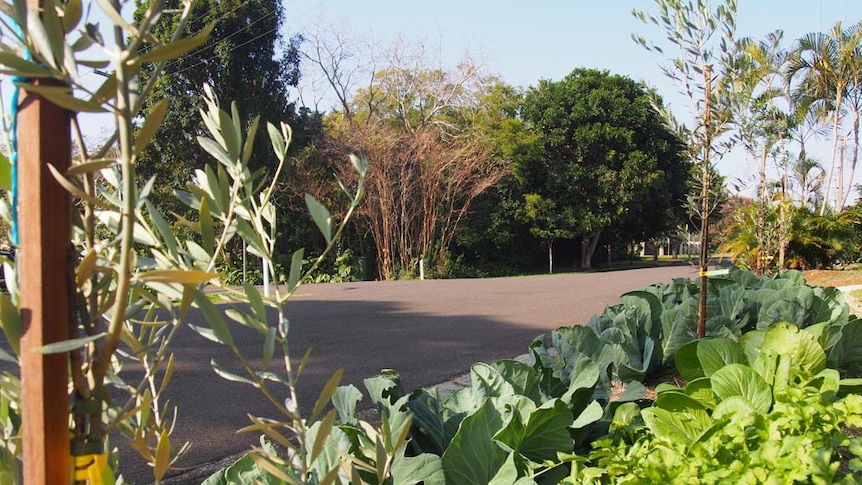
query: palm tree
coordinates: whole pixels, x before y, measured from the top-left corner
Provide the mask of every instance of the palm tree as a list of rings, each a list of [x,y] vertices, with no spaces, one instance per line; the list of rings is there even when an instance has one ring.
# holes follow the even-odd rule
[[[847,199],[851,190],[857,164],[858,158],[860,138],[859,139],[860,121],[860,112],[862,112],[862,62],[859,62],[860,67],[852,72],[852,77],[846,91],[846,103],[852,114],[852,126],[851,130],[853,142],[853,147],[849,180],[850,182],[841,197],[840,209],[846,205]]]
[[[786,68],[788,53],[782,46],[783,32],[778,30],[769,34],[764,41],[756,42],[747,37],[739,41],[736,47],[739,54],[736,58],[734,73],[734,117],[742,144],[752,157],[759,158],[759,183],[757,235],[758,245],[758,258],[755,268],[756,274],[762,274],[765,259],[766,215],[770,201],[767,192],[766,164],[769,155],[787,136],[790,115],[782,111],[777,102],[785,91],[783,72]]]
[[[838,132],[841,119],[841,112],[848,88],[859,75],[862,64],[862,51],[859,44],[862,39],[862,22],[857,23],[846,30],[842,30],[840,21],[833,28],[831,34],[817,33],[810,33],[799,39],[790,60],[787,76],[791,79],[798,75],[802,76],[796,94],[810,96],[823,104],[832,114],[833,141],[831,162],[820,213],[825,213],[829,193],[834,174],[838,144]]]
[[[824,177],[825,172],[819,162],[807,156],[799,156],[796,161],[792,163],[790,177],[798,186],[799,206],[815,210],[820,200],[820,191]]]
[[[789,79],[786,79],[784,95],[788,103],[790,116],[789,120],[788,133],[789,139],[799,145],[795,160],[788,160],[790,171],[789,178],[799,184],[799,197],[797,201],[801,206],[816,210],[822,200],[822,191],[825,178],[825,171],[819,161],[815,160],[808,155],[806,145],[810,139],[825,136],[828,131],[828,127],[824,126],[822,122],[829,114],[822,110],[822,103],[817,103],[809,96],[797,96],[791,92]]]

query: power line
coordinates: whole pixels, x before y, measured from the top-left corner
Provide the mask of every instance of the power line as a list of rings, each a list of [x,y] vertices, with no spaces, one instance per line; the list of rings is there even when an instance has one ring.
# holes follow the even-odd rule
[[[324,0],[320,2],[317,5],[306,10],[300,14],[293,17],[288,20],[290,21],[294,21],[304,16],[314,10],[320,9],[323,5],[327,4],[331,0]]]
[[[191,25],[201,20],[209,15],[213,13],[218,5],[214,5],[208,10],[202,13],[187,21],[187,25]],[[233,9],[220,15],[224,16],[229,15],[236,11],[250,2],[252,0],[246,0],[232,8]],[[152,43],[154,44],[148,44],[141,49],[140,53],[143,54],[156,47],[163,44]],[[175,61],[179,60],[182,56],[180,58],[173,60]],[[271,13],[267,15],[272,15],[272,11]]]
[[[218,58],[220,56],[216,55],[209,58],[200,61],[194,64],[173,72],[165,72],[165,75],[177,75],[207,63]],[[227,53],[229,53],[233,51],[257,40],[276,31],[278,27],[275,27],[247,41],[237,45],[228,50]]]
[[[220,39],[213,41],[207,45],[195,51],[190,52],[167,63],[165,67],[165,71],[179,63],[183,60],[193,55],[200,55],[206,51],[214,48],[219,44],[249,29],[256,24],[264,20],[266,20],[276,15],[274,11],[266,14],[241,28],[231,33]],[[256,37],[252,41],[275,31],[278,27],[276,27]],[[251,41],[248,41],[227,51],[230,52],[236,48],[245,45]],[[188,68],[183,68],[173,73],[173,74],[184,71]],[[215,56],[208,60],[216,59],[219,56]],[[194,65],[196,66],[200,64],[200,63]]]
[[[188,24],[192,24],[199,21],[212,13],[219,4],[215,4],[212,8],[207,11],[202,13],[194,18],[189,20]],[[231,14],[251,1],[252,0],[246,0],[239,4],[229,11],[222,14],[222,16],[230,15]]]
[[[207,63],[218,58],[218,55],[212,56],[196,63],[173,72],[168,72],[169,68],[176,65],[185,59],[193,55],[199,55],[225,41],[249,29],[258,23],[268,19],[276,15],[277,11],[272,11],[267,13],[241,28],[231,33],[220,39],[212,41],[207,45],[195,51],[190,52],[168,62],[165,66],[165,75],[174,75],[182,73]],[[277,26],[242,43],[232,47],[226,52],[229,53],[276,31],[279,27]],[[331,0],[323,0],[315,6],[308,9],[301,13],[286,20],[291,22],[303,17],[312,11],[319,9]],[[189,21],[190,24],[199,21],[214,12],[216,5]],[[228,11],[223,14],[228,15],[236,11],[250,2],[252,0],[245,0]],[[147,52],[159,44],[150,44],[143,49],[143,53]],[[81,75],[82,78],[95,72],[95,69]]]

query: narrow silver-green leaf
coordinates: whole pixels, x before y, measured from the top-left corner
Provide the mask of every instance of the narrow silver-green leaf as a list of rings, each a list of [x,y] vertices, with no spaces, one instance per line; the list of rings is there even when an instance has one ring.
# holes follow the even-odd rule
[[[174,372],[175,366],[175,354],[170,354],[163,376],[161,385],[157,395],[159,396],[163,393],[171,379]]]
[[[67,175],[80,175],[92,173],[100,171],[113,165],[116,163],[116,159],[101,159],[99,160],[92,160],[82,163],[77,163],[71,166],[66,172]]]
[[[258,233],[247,222],[239,219],[236,223],[236,227],[237,231],[248,244],[248,249],[251,253],[263,258],[266,257],[267,253],[264,245]]]
[[[175,236],[169,225],[156,208],[149,200],[145,200],[146,205],[151,219],[162,240],[173,258],[178,258],[178,244]]]
[[[267,335],[264,344],[263,353],[263,357],[262,368],[267,368],[274,354],[275,343],[275,339],[277,331],[276,327],[269,327]]]
[[[185,284],[183,288],[183,293],[179,309],[179,315],[180,319],[184,319],[188,310],[190,307],[197,292],[197,285],[191,284]]]
[[[25,25],[26,23],[28,7],[26,0],[12,0],[12,12],[3,12],[6,13],[20,25]],[[6,4],[6,1],[1,3]]]
[[[304,249],[299,249],[293,253],[289,272],[288,285],[288,292],[292,293],[296,288],[300,278],[303,264]]]
[[[63,11],[62,23],[64,31],[68,34],[76,28],[82,18],[83,8],[81,0],[66,0]]]
[[[110,66],[110,61],[100,60],[76,59],[77,64],[86,67],[93,69],[104,69]]]
[[[7,191],[11,191],[11,163],[9,159],[4,154],[0,153],[0,188]]]
[[[163,428],[159,434],[156,449],[155,459],[153,465],[154,469],[153,473],[157,484],[161,481],[170,464],[171,444],[169,433],[169,429]]]
[[[141,37],[138,29],[129,24],[121,15],[112,4],[110,0],[95,0],[101,9],[108,17],[115,26],[119,27],[131,37]]]
[[[227,380],[237,382],[253,385],[257,385],[253,381],[249,379],[235,374],[227,371],[220,367],[214,359],[211,360],[211,365],[216,373],[221,377]]]
[[[225,316],[237,323],[250,328],[259,328],[260,323],[249,314],[236,308],[230,308],[225,310]],[[262,330],[265,331],[265,328]]]
[[[166,97],[157,102],[155,106],[150,111],[145,119],[141,128],[138,132],[135,142],[135,155],[140,155],[150,142],[163,121],[170,103],[170,98]]]
[[[316,225],[328,244],[332,241],[332,231],[331,216],[329,210],[319,202],[312,195],[305,193],[305,201],[308,209]]]
[[[259,124],[260,118],[258,115],[252,121],[247,133],[242,156],[242,160],[243,164],[247,164],[249,161],[253,152],[254,145],[254,141]]]
[[[0,323],[6,338],[16,355],[20,355],[20,345],[21,327],[19,309],[11,300],[7,293],[0,293]]]
[[[208,254],[212,254],[215,245],[214,228],[214,223],[210,211],[208,202],[206,198],[202,197],[200,200],[199,221],[200,225],[201,241],[204,248]]]
[[[243,287],[251,308],[258,320],[265,322],[267,321],[267,316],[263,300],[259,292],[255,286],[249,283],[244,283]]]
[[[110,209],[110,206],[100,199],[92,196],[83,191],[81,188],[61,174],[52,164],[47,164],[48,168],[58,183],[71,194],[78,198],[95,206],[101,208]]]
[[[117,89],[117,80],[116,76],[113,72],[102,84],[99,88],[93,95],[90,101],[92,102],[101,104],[113,99],[116,95]]]
[[[1,348],[0,349],[0,361],[3,361],[15,364],[19,364],[19,362],[18,358],[14,355]]]
[[[224,343],[220,338],[216,336],[212,329],[192,324],[188,324],[189,328],[190,328],[201,336],[215,343],[222,344]]]
[[[199,292],[195,297],[196,306],[200,309],[204,317],[212,329],[215,336],[220,342],[234,349],[235,344],[227,324],[218,308],[203,294]]]
[[[270,139],[271,144],[275,153],[279,155],[284,153],[286,150],[286,146],[285,141],[277,127],[271,123],[267,123],[267,129]]]
[[[0,51],[0,65],[6,66],[10,70],[15,72],[23,77],[33,78],[36,77],[42,78],[47,77],[53,77],[52,71],[36,63],[24,59],[13,53],[4,51]]]
[[[63,43],[61,48],[63,52],[64,67],[70,78],[75,82],[80,82],[80,76],[78,70],[78,65],[76,62],[74,52],[72,48],[69,44]]]
[[[231,103],[231,118],[233,125],[233,134],[236,139],[236,152],[234,157],[241,160],[242,148],[242,121],[237,104],[235,101]]]
[[[94,45],[94,41],[90,36],[86,35],[82,35],[71,45],[73,52],[82,52],[88,49]]]
[[[323,450],[330,437],[335,421],[336,415],[335,410],[330,410],[321,421],[312,446],[310,458],[312,463],[315,461]]]
[[[224,143],[224,148],[228,153],[232,163],[225,166],[232,166],[235,162],[240,160],[241,154],[241,132],[236,129],[234,120],[223,110],[218,110],[219,122]]]
[[[31,53],[44,60],[45,64],[51,67],[58,67],[52,46],[52,40],[47,30],[40,17],[38,9],[27,9],[27,29],[28,37],[31,41],[37,52]]]
[[[72,96],[70,88],[54,86],[38,86],[26,83],[15,83],[17,87],[24,89],[29,92],[35,93],[45,98],[58,106],[74,112],[79,112],[100,113],[108,111],[99,104],[90,101],[86,101]]]
[[[108,332],[103,332],[95,335],[62,341],[31,349],[34,352],[41,354],[50,354],[67,352],[79,349],[90,343],[100,339],[106,336]]]
[[[159,243],[153,236],[151,231],[141,223],[137,222],[134,225],[134,235],[133,235],[135,242],[149,246],[158,247]],[[112,211],[97,211],[97,218],[113,230],[118,233],[120,229],[120,216],[118,212]]]
[[[312,413],[310,417],[311,421],[315,421],[322,412],[323,410],[330,401],[333,394],[340,384],[343,374],[343,369],[338,369],[330,378],[321,391],[314,406]]]
[[[213,111],[217,112],[218,108],[212,108],[210,112],[204,111],[203,109],[199,110],[202,119],[209,133],[219,145],[223,145],[223,138],[221,134],[221,131],[217,117],[214,118],[211,114]],[[209,88],[209,86],[205,84],[205,88]]]
[[[268,380],[273,382],[277,382],[281,384],[288,385],[288,380],[280,374],[268,371],[257,371],[256,374],[259,377],[264,380]]]
[[[199,268],[206,268],[211,260],[212,258],[211,253],[207,251],[194,241],[185,241],[186,250],[195,262],[195,266]]]
[[[66,66],[65,57],[65,32],[60,18],[57,11],[56,0],[43,0],[43,5],[41,18],[47,34],[55,67],[59,70]]]
[[[352,164],[359,175],[363,177],[366,175],[369,166],[368,161],[364,154],[358,156],[354,154],[350,154],[350,159]]]
[[[198,142],[205,151],[215,158],[215,159],[226,167],[233,168],[234,162],[230,155],[224,148],[211,138],[200,136],[198,138]]]
[[[166,44],[154,47],[138,58],[140,63],[166,61],[178,58],[205,43],[209,37],[216,23],[212,22],[205,27],[194,36],[188,37]]]

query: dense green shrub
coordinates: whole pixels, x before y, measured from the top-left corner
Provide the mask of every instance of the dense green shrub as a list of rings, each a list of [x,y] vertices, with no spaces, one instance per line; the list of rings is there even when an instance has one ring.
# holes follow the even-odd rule
[[[763,207],[752,201],[742,204],[728,217],[729,221],[722,236],[721,252],[730,254],[735,264],[748,269],[755,269],[761,252],[766,262],[763,269],[768,272],[783,270],[782,263],[787,268],[805,269],[826,267],[857,262],[859,257],[860,235],[857,229],[862,214],[858,205],[837,213],[820,214],[808,208],[789,205]],[[760,210],[765,211],[763,222],[766,230],[758,231]],[[784,249],[783,261],[781,253],[782,245]]]

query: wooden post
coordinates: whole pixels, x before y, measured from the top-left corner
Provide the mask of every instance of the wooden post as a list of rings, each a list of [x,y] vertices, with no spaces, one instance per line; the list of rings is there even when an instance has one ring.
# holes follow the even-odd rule
[[[701,211],[701,226],[700,271],[701,282],[700,293],[700,300],[697,329],[696,327],[697,338],[702,339],[706,337],[706,326],[708,291],[709,238],[709,219],[711,210],[709,196],[710,198],[711,167],[710,163],[711,139],[711,67],[707,65],[704,70],[705,85],[704,148]]]
[[[66,353],[44,355],[33,352],[32,348],[69,339],[68,318],[68,264],[70,237],[70,196],[54,179],[46,165],[51,164],[62,173],[69,167],[71,155],[70,126],[69,112],[50,103],[38,96],[27,93],[23,98],[18,114],[19,150],[19,246],[17,260],[20,288],[20,303],[23,332],[21,339],[21,381],[23,452],[23,479],[26,484],[69,484],[71,479],[68,380],[68,357]],[[30,9],[39,0],[27,0]]]

